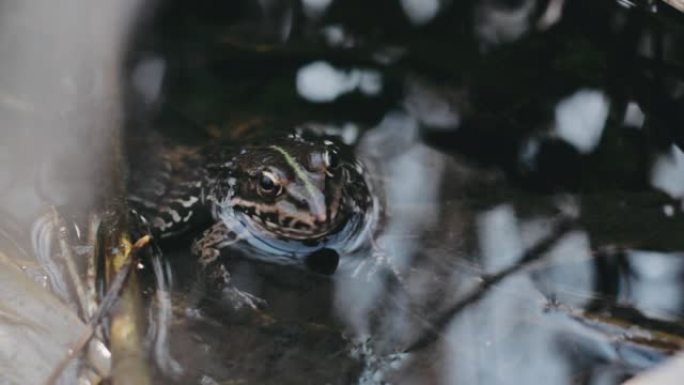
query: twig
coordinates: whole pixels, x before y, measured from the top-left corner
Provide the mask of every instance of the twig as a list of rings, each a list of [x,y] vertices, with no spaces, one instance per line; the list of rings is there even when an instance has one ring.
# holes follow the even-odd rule
[[[138,240],[131,248],[129,253],[129,257],[118,272],[112,282],[108,291],[97,310],[86,326],[85,331],[67,352],[67,354],[58,364],[54,369],[46,381],[44,385],[54,385],[61,374],[66,367],[71,361],[75,357],[82,351],[93,336],[97,325],[101,322],[104,317],[111,309],[118,299],[120,292],[124,285],[133,265],[138,262],[137,252],[150,242],[151,236],[145,235]]]
[[[86,315],[88,319],[94,315],[98,307],[96,283],[97,269],[96,263],[97,257],[97,251],[93,250],[91,257],[87,259],[86,272],[87,293],[86,294],[87,298]],[[101,220],[99,215],[95,213],[91,213],[89,220],[87,240],[87,244],[92,245],[97,245],[97,238]]]
[[[78,302],[80,306],[82,316],[86,318],[88,317],[87,308],[87,303],[86,290],[80,278],[72,250],[67,231],[67,227],[66,223],[55,207],[53,205],[51,209],[53,218],[51,219],[56,226],[57,237],[62,258],[64,260],[70,280],[74,288]]]
[[[566,218],[561,220],[556,224],[551,233],[521,255],[520,262],[510,267],[504,269],[495,274],[483,278],[483,280],[479,285],[448,309],[435,317],[434,319],[428,322],[429,326],[425,333],[408,346],[405,352],[410,352],[422,349],[428,346],[438,338],[444,329],[457,314],[465,308],[481,299],[493,286],[501,282],[506,278],[529,268],[536,264],[543,256],[547,252],[555,245],[557,241],[575,227],[574,222],[570,219]]]
[[[576,309],[568,305],[553,303],[548,306],[546,310],[562,313],[585,327],[598,331],[615,344],[623,344],[630,343],[644,350],[648,350],[651,356],[656,353],[669,355],[681,350],[684,346],[684,327],[674,322],[669,322],[647,317],[635,309],[624,307],[615,306],[600,312],[592,312]]]

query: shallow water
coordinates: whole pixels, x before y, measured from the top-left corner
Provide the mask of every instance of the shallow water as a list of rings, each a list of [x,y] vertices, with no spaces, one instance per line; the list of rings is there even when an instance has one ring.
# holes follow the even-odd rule
[[[123,100],[128,154],[153,154],[157,147],[139,136],[196,145],[216,141],[248,141],[251,135],[282,135],[299,127],[336,136],[354,147],[357,157],[368,165],[383,214],[370,254],[342,258],[336,273],[326,276],[297,268],[239,259],[226,260],[238,287],[267,301],[260,311],[236,310],[219,296],[203,293],[197,281],[198,267],[189,250],[193,234],[163,244],[164,257],[158,265],[144,264],[142,273],[150,320],[145,346],[157,384],[524,384],[617,384],[662,362],[684,345],[684,244],[682,240],[684,181],[684,81],[682,77],[684,16],[661,2],[636,1],[490,0],[478,1],[254,1],[207,2],[167,1],[142,12],[125,57]],[[40,275],[27,266],[34,279],[50,289],[62,283],[48,265]],[[16,248],[2,223],[0,257]],[[46,168],[40,174],[61,181],[60,174]],[[0,173],[0,186],[9,185],[10,176]]]
[[[269,306],[257,315],[236,314],[218,302],[208,301],[191,319],[180,314],[170,341],[176,357],[187,369],[180,382],[220,383],[515,384],[534,382],[554,384],[616,384],[657,363],[678,348],[682,310],[681,225],[681,179],[678,121],[682,118],[682,79],[672,71],[682,64],[682,15],[661,5],[652,11],[641,2],[602,3],[522,0],[510,2],[386,2],[371,5],[352,2],[272,2],[192,6],[166,4],[151,24],[158,35],[139,37],[132,72],[152,59],[161,62],[164,86],[153,107],[151,126],[182,140],[201,141],[210,135],[236,139],[252,131],[285,131],[304,126],[338,136],[355,146],[358,157],[370,164],[388,215],[375,239],[377,251],[360,260],[344,261],[332,277],[244,261],[231,261],[239,286],[267,300]],[[177,268],[177,302],[182,309],[190,282],[185,268]],[[174,252],[174,262],[187,259],[181,247]]]

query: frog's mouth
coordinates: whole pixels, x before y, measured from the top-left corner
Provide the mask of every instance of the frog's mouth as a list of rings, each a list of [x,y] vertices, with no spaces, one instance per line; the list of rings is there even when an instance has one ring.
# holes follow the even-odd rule
[[[343,228],[348,216],[345,210],[330,210],[329,214],[324,221],[308,213],[293,214],[288,212],[284,212],[276,208],[256,210],[257,209],[243,208],[237,210],[248,223],[257,230],[255,235],[263,234],[286,240],[309,241],[315,241],[338,232]]]

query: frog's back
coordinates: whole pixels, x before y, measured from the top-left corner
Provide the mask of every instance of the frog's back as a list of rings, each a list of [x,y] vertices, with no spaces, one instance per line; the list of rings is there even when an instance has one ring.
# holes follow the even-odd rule
[[[290,135],[265,138],[252,138],[252,142],[239,145],[216,144],[207,146],[184,146],[153,143],[153,147],[131,162],[130,203],[147,219],[158,236],[163,238],[194,230],[209,229],[198,244],[199,254],[217,255],[217,250],[227,245],[245,250],[248,255],[269,261],[283,260],[299,264],[310,254],[326,249],[344,254],[362,247],[370,227],[375,227],[376,205],[363,166],[354,156],[353,149],[331,138]],[[240,242],[231,241],[239,233]]]
[[[177,144],[156,140],[146,139],[140,150],[129,156],[128,200],[130,205],[147,219],[154,234],[159,237],[163,238],[184,233],[210,221],[209,211],[204,202],[203,193],[205,187],[207,154],[203,146],[193,146]]]

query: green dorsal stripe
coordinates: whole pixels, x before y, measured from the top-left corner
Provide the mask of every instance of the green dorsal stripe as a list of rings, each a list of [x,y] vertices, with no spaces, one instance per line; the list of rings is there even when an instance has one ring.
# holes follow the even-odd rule
[[[280,147],[275,145],[269,146],[280,153],[281,153],[288,164],[293,169],[295,173],[304,183],[305,187],[307,191],[310,195],[312,197],[316,196],[317,192],[316,188],[313,184],[305,171],[302,167],[287,151]]]

